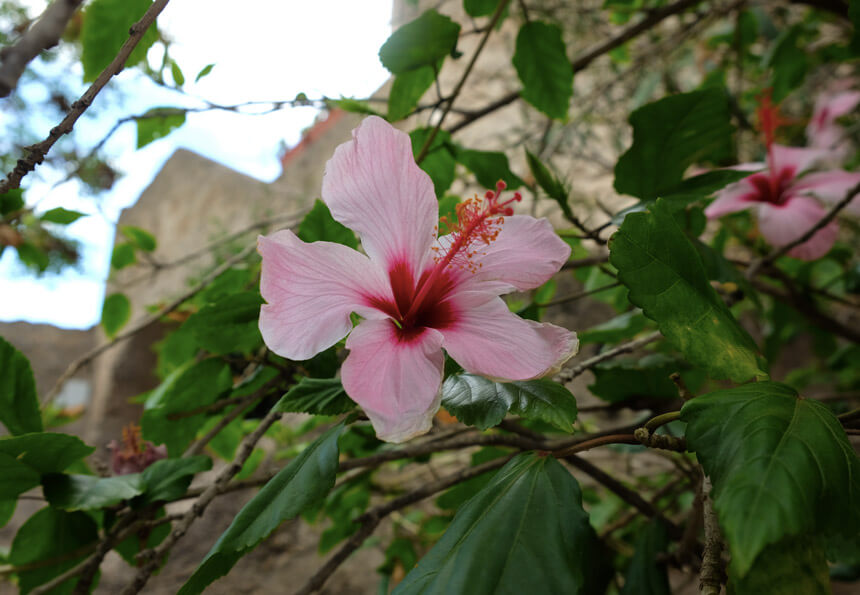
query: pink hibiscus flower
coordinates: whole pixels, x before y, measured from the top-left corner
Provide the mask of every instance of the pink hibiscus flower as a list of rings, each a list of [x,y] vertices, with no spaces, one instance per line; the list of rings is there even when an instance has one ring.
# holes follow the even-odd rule
[[[262,262],[261,292],[267,303],[261,308],[260,327],[265,343],[276,353],[291,360],[305,360],[337,343],[349,333],[345,346],[350,350],[340,372],[346,393],[364,409],[380,439],[398,443],[428,431],[440,404],[444,357],[443,349],[468,372],[505,380],[527,380],[552,373],[577,350],[576,334],[557,326],[525,320],[511,313],[500,295],[511,291],[532,289],[546,282],[567,260],[570,250],[546,220],[514,214],[509,204],[520,197],[501,202],[503,184],[480,200],[477,196],[458,207],[458,223],[448,235],[437,237],[438,205],[429,176],[415,164],[409,137],[378,117],[368,117],[353,133],[353,139],[339,146],[327,164],[321,193],[334,218],[358,233],[366,255],[342,245],[326,242],[304,243],[287,229],[258,239]],[[363,317],[353,330],[350,313]]]
[[[782,146],[774,143],[774,135],[780,119],[766,96],[758,113],[767,146],[767,163],[747,163],[738,165],[733,169],[748,170],[764,169],[722,189],[704,212],[710,218],[717,218],[729,213],[750,209],[755,210],[761,235],[773,246],[780,247],[797,240],[826,215],[828,210],[825,205],[839,202],[851,188],[860,182],[860,173],[853,173],[842,170],[834,170],[803,175],[816,162],[827,157],[832,152],[825,148],[803,148]],[[835,219],[815,233],[810,239],[789,251],[788,255],[805,260],[813,260],[821,257],[830,250],[838,234],[838,226]],[[860,199],[855,198],[845,210],[860,214]]]
[[[842,154],[846,153],[849,147],[841,141],[845,141],[845,131],[835,120],[850,113],[860,104],[860,91],[843,90],[838,92],[822,93],[816,99],[812,117],[807,126],[806,133],[809,146],[835,150]]]

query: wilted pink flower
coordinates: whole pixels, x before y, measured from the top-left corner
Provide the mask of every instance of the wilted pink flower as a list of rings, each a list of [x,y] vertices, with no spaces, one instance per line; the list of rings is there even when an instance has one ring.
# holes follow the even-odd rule
[[[807,126],[806,132],[809,145],[813,147],[836,150],[841,154],[845,152],[846,146],[842,142],[845,138],[845,130],[835,121],[839,118],[848,114],[855,109],[860,102],[860,91],[845,90],[837,92],[821,93],[816,99],[812,117]]]
[[[121,446],[115,439],[109,443],[108,448],[111,452],[111,467],[115,475],[123,475],[141,472],[158,460],[167,458],[167,449],[166,445],[155,446],[151,441],[141,441],[141,428],[133,423],[122,429],[123,438]]]
[[[381,439],[398,443],[427,431],[439,406],[444,357],[443,349],[467,371],[498,379],[525,380],[549,374],[576,351],[576,334],[556,326],[525,320],[510,312],[500,294],[535,288],[549,279],[568,258],[570,250],[546,220],[513,214],[508,201],[499,200],[504,184],[481,200],[476,197],[458,208],[459,222],[451,233],[437,238],[438,205],[430,178],[415,164],[409,137],[380,118],[370,116],[353,133],[353,139],[339,146],[326,167],[321,193],[334,218],[358,233],[367,256],[342,245],[326,242],[304,243],[287,229],[258,239],[262,263],[261,293],[268,303],[261,308],[260,327],[266,344],[278,355],[295,360],[307,360],[350,334],[345,344],[350,352],[340,371],[346,393],[364,409]],[[356,313],[364,319],[353,329],[350,314]]]
[[[778,247],[791,243],[803,235],[827,214],[826,204],[832,204],[842,200],[847,192],[860,181],[860,174],[837,170],[801,175],[818,161],[828,156],[831,152],[823,148],[803,148],[782,146],[774,143],[775,130],[779,123],[776,111],[766,97],[758,114],[767,145],[767,163],[745,163],[734,168],[744,170],[764,169],[724,188],[704,212],[710,219],[746,209],[754,209],[762,236],[772,245]],[[814,260],[826,254],[836,240],[838,229],[836,221],[831,221],[808,240],[787,252],[791,256],[806,260]],[[855,198],[846,209],[860,214],[860,199]]]

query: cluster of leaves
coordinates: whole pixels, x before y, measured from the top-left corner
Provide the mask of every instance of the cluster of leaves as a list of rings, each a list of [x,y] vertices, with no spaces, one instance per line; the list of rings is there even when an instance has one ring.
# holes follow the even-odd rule
[[[596,357],[578,360],[595,375],[590,391],[607,411],[630,409],[636,425],[596,429],[566,385],[547,379],[503,383],[467,373],[448,362],[440,402],[450,416],[429,439],[394,448],[378,442],[338,380],[343,343],[303,362],[287,361],[267,351],[257,328],[259,263],[253,256],[227,270],[171,312],[169,333],[157,347],[159,385],[141,397],[143,439],[167,447],[168,457],[134,474],[102,477],[85,464],[94,449],[72,436],[46,430],[28,361],[14,346],[0,340],[0,421],[11,436],[0,438],[0,525],[10,521],[20,494],[39,487],[47,505],[23,523],[3,561],[24,594],[59,577],[58,592],[88,588],[107,542],[146,578],[152,562],[135,554],[171,540],[164,503],[200,495],[187,489],[194,476],[218,463],[219,479],[206,490],[261,486],[179,590],[184,595],[202,592],[290,518],[326,523],[319,550],[339,549],[333,560],[342,562],[390,513],[406,509],[379,569],[383,592],[558,593],[669,593],[669,565],[699,564],[698,518],[711,500],[728,553],[728,587],[737,594],[827,593],[831,572],[856,581],[860,573],[860,463],[844,428],[856,433],[860,415],[841,399],[825,403],[808,397],[818,385],[841,395],[860,388],[860,348],[834,310],[857,302],[856,254],[839,242],[825,258],[805,264],[783,256],[758,278],[743,275],[751,260],[764,254],[747,214],[736,215],[715,231],[707,231],[703,209],[714,193],[749,173],[723,170],[688,176],[690,166],[736,162],[736,122],[745,123],[758,88],[735,97],[724,83],[728,60],[735,59],[785,98],[822,64],[854,58],[853,45],[832,44],[809,53],[800,49],[823,17],[814,11],[780,35],[764,26],[768,17],[757,8],[738,12],[734,29],[707,37],[709,48],[732,48],[696,86],[644,105],[631,113],[632,139],[614,167],[614,189],[638,202],[614,215],[619,227],[608,242],[576,216],[568,185],[539,150],[483,151],[459,145],[446,130],[420,126],[410,133],[416,157],[435,184],[441,215],[451,215],[456,198],[447,194],[461,166],[486,188],[500,179],[555,203],[572,228],[560,232],[573,248],[570,264],[558,280],[574,279],[612,314],[607,320],[579,332],[583,349]],[[394,121],[415,113],[447,61],[459,59],[460,24],[432,9],[394,32],[379,53],[394,79],[386,115]],[[565,126],[575,78],[562,24],[548,19],[522,18],[510,60],[521,85],[520,96],[554,126]],[[574,454],[580,449],[613,443],[641,443],[626,451],[638,457],[649,447],[667,448],[675,467],[654,477],[637,477],[632,488]],[[392,496],[373,482],[378,470],[423,465],[438,452],[481,446],[456,463],[439,461],[448,474]],[[297,228],[300,239],[358,246],[356,235],[333,219],[324,203],[317,201]],[[152,257],[157,240],[142,229],[125,226],[111,262],[115,271]],[[784,344],[798,336],[815,342],[809,364],[773,381]],[[514,20],[507,2],[465,0],[464,9],[490,32],[505,19]],[[556,281],[509,305],[535,321],[550,312]],[[131,315],[128,297],[117,293],[106,299],[102,323],[108,337],[116,336]],[[158,112],[138,132],[139,146],[182,124],[176,113]],[[647,3],[608,2],[606,8],[621,24]],[[206,492],[179,522],[179,537],[208,502]],[[289,412],[308,414],[304,421],[287,426],[270,423]],[[19,212],[23,205],[4,197],[2,214]],[[513,173],[514,158],[527,163],[530,176]],[[651,440],[664,412],[674,422]],[[709,501],[700,491],[703,474],[713,483]],[[579,469],[594,481],[581,485],[571,470]],[[95,566],[64,576],[86,560],[95,560]],[[172,78],[181,86],[182,72],[171,61]],[[340,107],[364,111],[365,104],[341,102]],[[45,221],[62,224],[63,210]],[[275,447],[257,447],[264,435]],[[462,432],[449,439],[451,422]]]

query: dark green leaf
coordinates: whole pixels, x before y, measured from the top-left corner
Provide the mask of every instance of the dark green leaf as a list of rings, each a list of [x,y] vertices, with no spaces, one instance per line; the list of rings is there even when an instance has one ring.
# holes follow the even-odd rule
[[[156,249],[157,245],[155,237],[147,231],[138,227],[127,225],[120,226],[120,232],[138,249],[147,252],[152,252]]]
[[[22,263],[40,272],[44,272],[51,264],[51,258],[45,251],[29,242],[25,241],[17,246],[17,250],[18,256]]]
[[[165,523],[152,528],[145,527],[134,533],[114,547],[115,551],[130,565],[135,567],[138,566],[138,561],[135,556],[144,549],[157,547],[171,532],[171,523]],[[161,519],[166,515],[163,507],[158,510],[153,520]]]
[[[536,108],[553,118],[562,120],[566,119],[570,101],[573,91],[573,72],[571,63],[568,59],[561,29],[558,25],[535,21],[524,23],[520,29],[516,41],[516,48],[513,60],[518,76],[523,85],[521,96]]]
[[[537,157],[530,152],[526,151],[527,160],[532,174],[539,185],[547,195],[558,203],[562,210],[566,218],[571,219],[573,215],[568,202],[569,190]]]
[[[325,203],[317,198],[312,209],[306,214],[299,227],[297,236],[305,242],[326,241],[342,244],[355,249],[358,245],[355,234],[350,230],[334,219]]]
[[[19,188],[13,189],[4,194],[0,194],[0,215],[6,215],[22,208],[25,203],[23,196],[23,190]]]
[[[738,181],[754,173],[749,171],[740,171],[728,169],[718,169],[685,179],[678,184],[667,189],[662,192],[662,196],[667,197],[676,195],[683,196],[688,196],[707,197],[730,184]]]
[[[670,399],[679,397],[676,386],[669,377],[672,373],[679,371],[681,365],[672,358],[661,354],[653,354],[638,360],[617,360],[596,366],[592,370],[595,376],[595,382],[588,387],[592,393],[600,398],[612,403],[624,401],[633,398],[663,398]]]
[[[175,83],[179,87],[183,86],[185,82],[185,78],[179,66],[175,61],[171,60],[170,64],[171,68],[171,73]]]
[[[792,91],[802,84],[806,75],[808,67],[808,49],[805,42],[799,40],[803,29],[798,24],[784,32],[774,44],[765,60],[766,65],[773,69],[771,94],[774,102],[779,103]]]
[[[210,458],[202,455],[198,456],[174,459],[165,459],[157,461],[145,469],[141,474],[145,491],[139,500],[141,504],[148,504],[158,501],[172,501],[184,495],[195,474],[212,468],[212,462]]]
[[[823,548],[817,540],[807,536],[784,539],[778,543],[770,545],[763,550],[745,576],[741,578],[734,575],[733,564],[729,565],[729,580],[726,591],[731,595],[831,595],[829,571]]]
[[[619,315],[603,323],[599,324],[577,333],[581,345],[592,343],[614,343],[631,338],[643,330],[648,324],[647,320],[638,308]]]
[[[210,63],[203,67],[195,77],[195,82],[197,82],[206,76],[210,74],[215,65],[216,64]]]
[[[394,75],[423,66],[436,64],[455,49],[460,29],[460,25],[433,10],[428,10],[416,19],[398,28],[380,48],[379,55],[382,64]]]
[[[518,455],[497,473],[489,485],[460,508],[450,526],[440,540],[395,589],[394,594],[421,593],[425,595],[459,593],[474,595],[497,595],[531,593],[562,593],[571,595],[603,592],[606,577],[599,544],[581,505],[581,491],[574,477],[553,458],[527,453]]]
[[[456,162],[452,151],[450,134],[446,131],[440,130],[433,140],[425,157],[419,165],[432,179],[436,196],[443,196],[454,180]],[[414,156],[417,159],[425,143],[432,132],[433,128],[421,128],[413,131],[410,134]]]
[[[392,84],[388,99],[388,108],[387,119],[392,122],[400,120],[408,116],[417,105],[420,99],[433,83],[436,77],[437,68],[428,65],[406,71],[396,75]]]
[[[112,252],[111,263],[112,268],[119,270],[128,266],[136,262],[136,258],[134,246],[128,242],[123,242],[125,243],[116,244]]]
[[[435,505],[441,509],[455,511],[462,505],[483,489],[493,478],[498,470],[491,470],[455,485],[450,488],[436,499]],[[504,456],[509,456],[509,451],[494,447],[487,447],[478,451],[471,456],[471,465],[476,466]]]
[[[464,8],[467,14],[473,17],[479,17],[491,15],[498,6],[499,0],[464,0]]]
[[[151,0],[94,0],[87,5],[83,15],[83,23],[80,36],[82,47],[81,59],[84,70],[84,82],[92,82],[109,65],[129,36],[129,28],[139,20],[151,5]],[[158,38],[158,33],[154,23],[144,34],[126,61],[126,65],[134,65],[144,60],[148,50]]]
[[[15,566],[24,566],[44,561],[57,560],[57,562],[18,573],[20,594],[25,595],[36,587],[58,576],[67,570],[75,566],[91,552],[85,546],[94,545],[98,539],[98,526],[88,514],[81,512],[68,512],[47,507],[37,512],[22,525],[15,536],[9,555],[9,562]],[[50,593],[54,595],[70,595],[78,578],[74,576]]]
[[[506,155],[500,152],[469,150],[463,149],[456,152],[457,161],[464,165],[474,174],[481,185],[488,189],[495,189],[497,181],[502,180],[507,184],[507,188],[512,190],[518,188],[523,184],[522,180],[511,171]]]
[[[89,475],[48,474],[42,480],[45,497],[52,507],[67,510],[94,510],[112,506],[142,493],[144,486],[140,474],[132,474],[113,477],[100,477]]]
[[[32,369],[28,360],[22,353],[0,336],[0,396],[0,420],[10,433],[16,435],[31,432],[41,432],[43,427]]]
[[[186,119],[186,114],[184,110],[177,108],[163,107],[149,109],[142,118],[137,119],[137,149],[141,148],[154,141],[166,136],[175,129],[183,125]]]
[[[17,499],[13,498],[14,499],[0,500],[0,528],[4,527],[13,516],[17,505]]]
[[[221,536],[187,582],[180,588],[179,595],[199,594],[216,579],[227,574],[238,560],[253,549],[283,522],[298,515],[306,508],[322,499],[334,485],[338,464],[338,438],[344,426],[340,424],[328,431],[309,446],[265,485],[255,497],[240,511],[226,531]]]
[[[93,453],[95,448],[88,446],[77,437],[65,434],[49,432],[41,432],[0,439],[0,453],[14,457],[41,474],[61,472],[74,463]]]
[[[713,482],[712,494],[723,532],[732,554],[732,566],[737,577],[744,577],[761,551],[785,537],[822,533],[856,534],[860,528],[860,463],[839,422],[825,406],[812,400],[799,398],[794,390],[785,385],[771,382],[759,382],[700,396],[685,403],[680,418],[688,424],[686,435],[689,444]]]
[[[70,210],[60,207],[56,207],[45,212],[39,217],[41,221],[45,222],[54,223],[62,225],[66,225],[71,223],[82,217],[86,216],[86,214]]]
[[[115,293],[106,297],[104,301],[101,320],[101,324],[108,338],[113,338],[130,319],[131,311],[131,304],[128,298],[122,293]]]
[[[670,595],[670,588],[665,561],[658,561],[659,556],[666,553],[669,541],[665,525],[659,521],[652,520],[640,534],[636,541],[634,555],[625,575],[625,583],[620,595]]]
[[[186,321],[184,328],[193,333],[198,346],[214,354],[246,353],[258,348],[262,342],[258,324],[260,308],[263,301],[257,291],[248,291],[228,295],[204,307]]]
[[[16,498],[20,494],[38,485],[39,484],[40,476],[38,472],[8,454],[0,453],[0,477],[2,477],[2,481],[0,481],[0,501]]]
[[[689,165],[703,159],[719,160],[730,154],[733,128],[730,122],[729,108],[726,94],[723,89],[712,88],[688,93],[669,96],[638,109],[630,115],[630,122],[633,127],[633,144],[621,157],[615,168],[615,188],[619,193],[631,195],[647,200],[653,200],[680,184],[683,174]]]
[[[610,261],[619,271],[618,278],[629,290],[629,300],[641,308],[646,316],[657,322],[661,331],[693,364],[701,367],[714,377],[742,382],[763,374],[755,343],[739,324],[709,283],[704,267],[695,248],[680,229],[668,209],[660,199],[647,212],[631,213],[610,240]]]
[[[499,383],[473,374],[460,374],[446,379],[442,387],[442,405],[462,422],[483,429],[498,425],[508,412],[530,419],[538,419],[549,423],[563,431],[570,432],[577,415],[576,401],[573,395],[562,385],[547,379]]]
[[[302,378],[299,382],[288,391],[276,405],[277,410],[285,412],[301,412],[319,415],[336,415],[348,412],[355,408],[355,403],[347,396],[339,379]]]
[[[225,362],[211,358],[196,363],[191,361],[176,370],[154,391],[147,400],[141,423],[144,437],[156,444],[166,444],[171,457],[178,457],[194,438],[197,432],[206,420],[206,415],[202,413],[174,418],[173,414],[177,414],[209,405],[232,388],[232,375],[229,367]]]

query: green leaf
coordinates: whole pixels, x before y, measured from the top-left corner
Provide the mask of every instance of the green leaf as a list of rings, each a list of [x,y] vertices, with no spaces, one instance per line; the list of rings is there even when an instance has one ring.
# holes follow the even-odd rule
[[[252,550],[284,521],[294,517],[310,506],[319,502],[334,487],[339,455],[337,442],[344,425],[339,423],[311,444],[264,486],[256,496],[238,513],[229,527],[221,536],[192,575],[179,591],[179,595],[199,594],[216,579],[227,574],[239,559]]]
[[[355,249],[358,245],[355,234],[333,218],[326,204],[320,200],[316,198],[313,208],[306,214],[299,227],[297,236],[305,242],[326,241],[342,244]]]
[[[521,96],[536,108],[552,118],[565,120],[573,92],[573,71],[562,36],[562,30],[558,25],[535,21],[524,23],[520,29],[516,41],[516,48],[513,60],[518,76],[523,85]]]
[[[773,46],[765,59],[765,65],[773,69],[771,95],[774,102],[779,103],[792,91],[800,86],[804,81],[808,68],[808,51],[807,44],[799,39],[803,30],[801,26],[796,25],[783,32]]]
[[[355,404],[347,395],[339,379],[335,378],[328,379],[312,378],[305,377],[289,390],[275,406],[277,410],[285,412],[301,412],[319,415],[336,415],[348,412],[355,408]]]
[[[25,203],[23,196],[23,190],[19,188],[13,189],[4,194],[0,194],[0,215],[4,216],[10,213],[21,209]]]
[[[112,506],[120,502],[134,497],[143,492],[144,484],[139,474],[132,474],[113,477],[100,477],[89,475],[48,474],[42,480],[45,497],[52,507],[67,510],[96,510]]]
[[[136,120],[137,128],[137,148],[139,149],[154,141],[167,136],[171,132],[185,123],[186,117],[185,111],[179,108],[165,107],[157,107],[149,110],[140,118]]]
[[[228,295],[204,307],[187,320],[184,327],[194,335],[198,346],[214,354],[247,353],[256,349],[263,343],[258,326],[260,307],[263,301],[257,290]]]
[[[203,67],[198,73],[195,78],[195,82],[197,82],[203,78],[210,74],[215,65],[214,63],[210,63]]]
[[[133,264],[136,262],[136,258],[134,245],[127,242],[114,245],[111,260],[111,267],[117,270],[124,268]]]
[[[433,10],[428,10],[416,19],[398,28],[386,41],[379,50],[380,61],[394,75],[423,66],[436,64],[455,49],[460,31],[460,25]]]
[[[336,108],[348,112],[357,114],[382,116],[381,114],[371,107],[369,102],[354,98],[341,96],[339,99],[325,98],[324,102],[329,110]]]
[[[128,225],[120,226],[121,233],[138,249],[147,252],[152,252],[156,249],[157,245],[155,237],[147,231],[138,227]]]
[[[131,311],[131,304],[127,296],[121,293],[115,293],[106,297],[103,304],[101,323],[108,338],[113,338],[130,319]]]
[[[603,592],[606,578],[604,556],[581,503],[581,491],[574,477],[553,457],[541,457],[531,452],[517,456],[501,469],[486,487],[460,508],[450,526],[439,541],[395,589],[394,594],[420,593],[425,594],[468,593],[472,595],[539,593],[562,593],[571,595]]]
[[[700,396],[685,403],[680,418],[689,424],[685,436],[713,483],[712,497],[731,555],[735,576],[744,577],[761,551],[787,536],[829,533],[855,534],[860,531],[860,463],[839,422],[825,406],[812,400],[800,398],[790,386],[772,382],[759,382]]]
[[[439,68],[427,65],[397,74],[392,84],[388,99],[388,108],[387,119],[392,122],[400,120],[408,116],[417,105],[420,99],[433,83]]]
[[[546,379],[500,383],[472,374],[461,374],[448,377],[442,385],[442,405],[462,422],[468,425],[473,425],[483,430],[499,424],[508,412],[530,419],[538,419],[544,421],[565,432],[570,432],[577,415],[577,407],[575,397],[562,385]]]
[[[0,500],[0,528],[4,527],[7,524],[14,514],[18,500],[14,498],[12,499],[4,500]]]
[[[647,327],[648,321],[639,309],[634,309],[619,315],[603,323],[599,324],[577,333],[581,345],[592,343],[614,343],[632,338]]]
[[[163,459],[155,462],[144,470],[141,475],[145,491],[135,504],[139,503],[143,505],[150,504],[157,501],[172,501],[184,495],[195,474],[211,469],[213,463],[209,457],[202,455],[175,459]]]
[[[828,595],[832,594],[828,567],[823,548],[817,540],[805,536],[785,539],[764,549],[746,575],[741,578],[734,576],[732,563],[729,567],[729,581],[727,585],[728,595]]]
[[[686,196],[707,197],[729,185],[751,175],[754,172],[725,169],[718,169],[685,179],[678,184],[667,189],[662,192],[663,197],[667,197],[676,195],[681,196]]]
[[[13,436],[30,432],[41,432],[43,428],[33,373],[28,360],[22,353],[0,336],[0,401],[0,421]]]
[[[74,463],[93,453],[95,448],[88,446],[77,437],[65,434],[48,432],[26,434],[12,437],[0,438],[0,454],[11,456],[41,474],[61,472]]]
[[[711,88],[667,97],[634,110],[629,120],[633,128],[633,144],[621,157],[615,167],[615,188],[619,193],[631,195],[647,200],[653,200],[677,186],[688,166],[703,159],[720,160],[731,154],[733,128],[731,124],[727,96],[723,89]]]
[[[67,225],[86,215],[87,214],[69,210],[61,207],[57,207],[47,211],[40,215],[39,219],[43,222],[53,223],[63,225]]]
[[[211,358],[196,363],[191,361],[174,372],[156,389],[147,401],[141,422],[144,437],[156,444],[166,444],[171,457],[178,457],[195,437],[197,431],[206,421],[206,414],[200,413],[195,415],[172,418],[174,414],[178,414],[212,404],[221,396],[229,392],[232,387],[232,375],[229,367],[225,362]]]
[[[455,168],[456,162],[453,154],[450,134],[446,131],[440,130],[433,140],[425,157],[419,165],[432,179],[436,196],[443,196],[453,182],[455,175]],[[417,159],[426,141],[432,132],[433,128],[419,128],[410,133],[414,157]]]
[[[668,534],[665,525],[659,521],[652,520],[639,535],[635,544],[635,552],[625,575],[624,587],[619,595],[671,595],[666,563],[658,561],[658,556],[666,552],[669,544]]]
[[[178,64],[172,59],[170,62],[172,76],[176,85],[180,87],[184,85],[185,81],[185,78]]]
[[[14,566],[23,566],[45,561],[58,560],[56,562],[18,573],[18,585],[21,595],[25,595],[34,588],[58,576],[67,570],[75,566],[90,553],[86,546],[94,546],[98,538],[98,528],[95,522],[88,514],[81,512],[69,512],[47,507],[38,511],[21,526],[14,538],[8,560]],[[50,593],[66,595],[71,594],[78,577],[72,577]]]
[[[454,511],[487,486],[498,470],[491,470],[453,486],[437,498],[435,504],[441,509]],[[471,457],[471,466],[476,466],[510,454],[508,451],[495,447],[486,447],[474,453]]]
[[[630,301],[641,308],[646,316],[657,322],[661,332],[695,365],[701,367],[715,378],[742,382],[763,374],[755,343],[735,319],[710,284],[697,251],[678,226],[668,209],[660,199],[646,212],[631,213],[610,240],[610,261],[618,270],[618,278],[628,288]]]
[[[617,360],[596,366],[592,370],[595,376],[595,382],[587,388],[596,396],[611,403],[621,402],[633,398],[678,398],[678,389],[668,376],[682,367],[676,360],[662,354],[653,354],[638,360]]]
[[[114,549],[128,564],[134,567],[138,566],[138,561],[135,556],[141,551],[148,548],[153,548],[159,545],[171,532],[171,523],[165,523],[152,528],[144,527],[137,532],[130,535],[123,541],[117,544]],[[163,518],[166,514],[163,507],[158,510],[153,520],[157,520]]]
[[[92,82],[113,60],[129,36],[129,28],[137,22],[151,5],[151,0],[94,0],[87,5],[83,15],[83,23],[80,36],[82,47],[81,61],[83,65],[85,82]],[[154,23],[145,32],[126,62],[126,66],[132,66],[144,60],[148,50],[158,38],[158,32]]]
[[[0,482],[0,501],[14,499],[20,494],[38,485],[40,478],[40,474],[36,471],[8,454],[0,453],[0,477],[2,477],[2,482]]]
[[[561,208],[566,218],[573,219],[573,214],[568,203],[569,190],[536,156],[527,150],[526,153],[528,165],[534,177],[538,184],[548,196],[557,202]]]
[[[473,17],[479,17],[491,15],[498,6],[499,0],[464,0],[464,8],[467,14]]]
[[[523,185],[522,180],[511,171],[506,155],[501,152],[469,150],[461,149],[456,152],[457,161],[465,166],[474,174],[481,185],[488,189],[495,189],[497,181],[502,180],[507,184],[507,188],[513,190]]]

